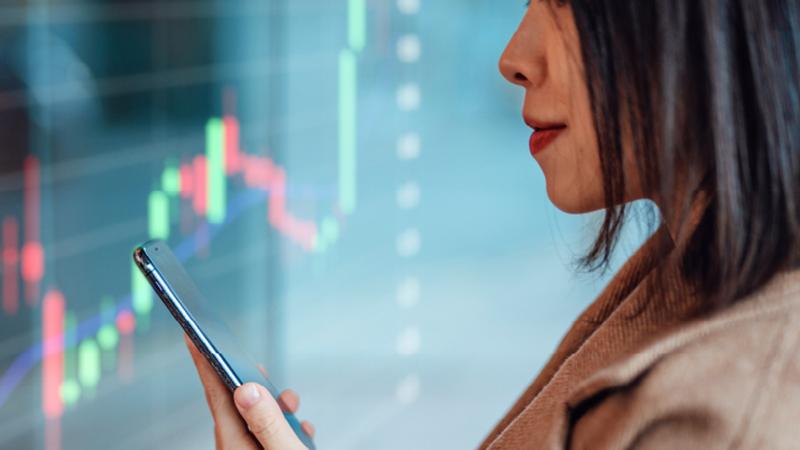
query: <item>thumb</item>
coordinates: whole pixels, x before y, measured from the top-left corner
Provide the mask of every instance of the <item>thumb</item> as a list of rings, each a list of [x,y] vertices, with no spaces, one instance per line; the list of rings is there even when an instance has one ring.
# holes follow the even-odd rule
[[[266,450],[284,450],[305,449],[305,447],[297,437],[284,417],[279,405],[267,390],[262,386],[255,383],[246,383],[238,388],[234,394],[235,404],[240,414],[247,424],[249,430]]]

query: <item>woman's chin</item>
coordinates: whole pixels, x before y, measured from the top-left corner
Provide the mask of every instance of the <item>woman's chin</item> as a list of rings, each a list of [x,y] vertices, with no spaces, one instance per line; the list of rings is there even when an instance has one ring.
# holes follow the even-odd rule
[[[602,199],[589,198],[589,196],[576,194],[573,187],[565,189],[565,186],[553,186],[547,182],[547,191],[549,199],[554,206],[561,211],[568,214],[584,214],[600,210],[604,208]]]

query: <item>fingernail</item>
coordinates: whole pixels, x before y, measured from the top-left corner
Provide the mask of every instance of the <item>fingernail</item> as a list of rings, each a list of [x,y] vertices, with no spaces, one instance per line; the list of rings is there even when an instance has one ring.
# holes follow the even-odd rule
[[[236,403],[242,408],[248,409],[252,407],[260,401],[262,395],[259,389],[255,385],[251,384],[247,384],[240,387],[235,396]]]

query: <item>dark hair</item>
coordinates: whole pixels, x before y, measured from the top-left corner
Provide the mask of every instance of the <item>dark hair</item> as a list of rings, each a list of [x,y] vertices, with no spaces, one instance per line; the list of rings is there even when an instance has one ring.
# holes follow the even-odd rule
[[[797,262],[800,244],[800,3],[796,0],[570,0],[579,36],[600,151],[606,206],[605,219],[595,243],[581,262],[587,267],[607,266],[629,207],[623,204],[626,183],[623,170],[623,142],[632,146],[645,193],[674,202],[673,214],[686,219],[695,192],[706,192],[711,200],[690,242],[682,270],[689,280],[718,306],[732,302],[756,290],[778,272]],[[687,187],[676,198],[676,188]]]

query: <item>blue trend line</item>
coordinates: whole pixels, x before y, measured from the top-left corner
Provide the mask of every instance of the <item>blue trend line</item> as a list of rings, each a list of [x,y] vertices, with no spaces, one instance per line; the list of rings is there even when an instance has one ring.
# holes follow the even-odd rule
[[[204,224],[190,236],[186,238],[175,248],[174,252],[180,261],[184,262],[196,255],[197,246],[196,242],[200,237],[200,233],[207,233],[208,243],[212,242],[222,229],[256,203],[266,198],[266,192],[259,190],[249,190],[240,193],[229,202],[225,220],[222,224],[214,225]],[[0,380],[0,409],[6,403],[11,394],[25,377],[43,358],[44,342],[33,345],[18,356],[5,372]],[[73,336],[64,336],[64,343],[62,349],[55,349],[57,351],[76,346],[79,341],[96,334],[101,327],[106,324],[103,314],[99,314],[80,323]],[[132,297],[130,293],[118,300],[116,316],[119,312],[131,310]],[[48,348],[54,348],[51,344]]]

